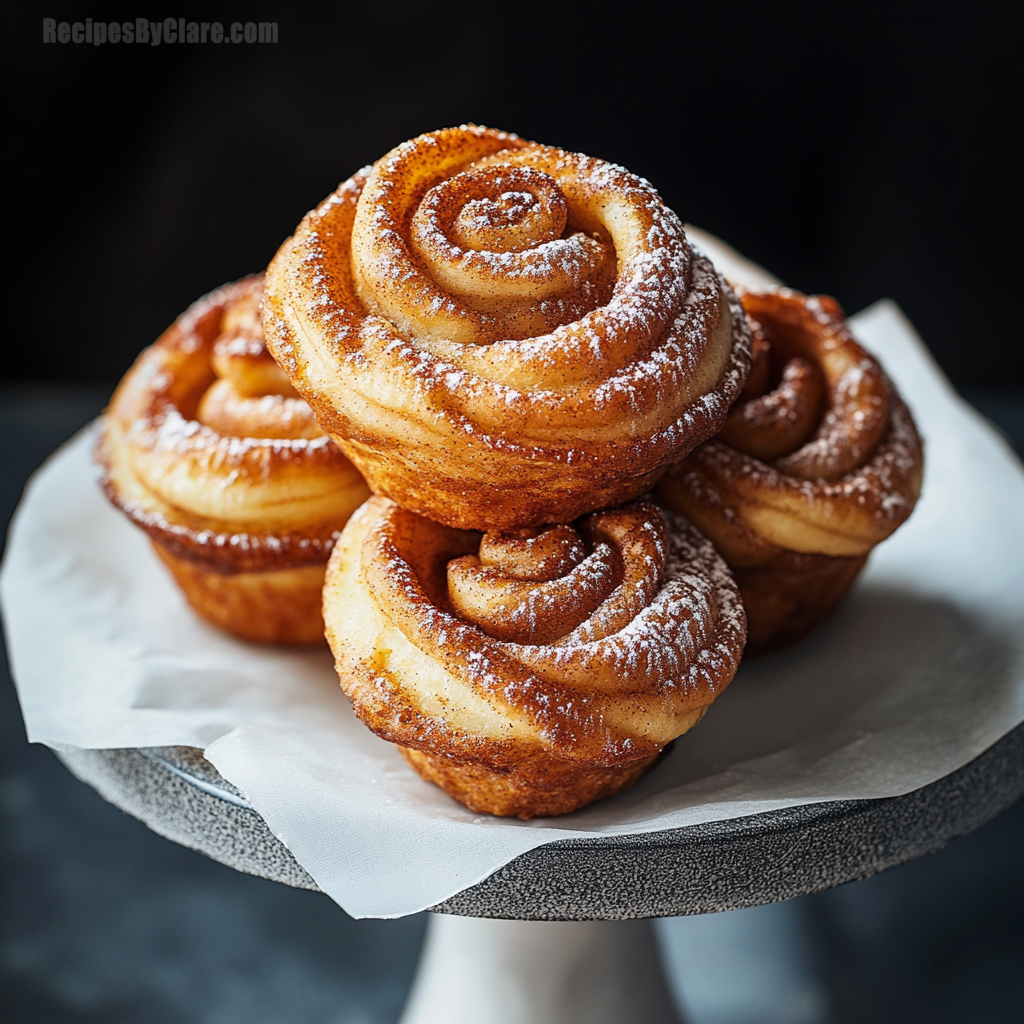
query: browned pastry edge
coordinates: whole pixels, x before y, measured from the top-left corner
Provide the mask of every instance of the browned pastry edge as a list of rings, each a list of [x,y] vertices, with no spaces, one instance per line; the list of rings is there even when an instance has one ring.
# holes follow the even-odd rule
[[[93,454],[102,471],[101,483],[109,500],[156,542],[179,558],[188,560],[206,571],[224,574],[283,571],[308,566],[324,567],[343,524],[337,516],[300,526],[221,519],[193,512],[161,497],[140,477],[132,460],[132,433],[143,427],[150,432],[164,414],[179,407],[187,422],[194,414],[197,397],[216,375],[208,360],[217,358],[216,340],[226,309],[261,285],[262,275],[253,275],[219,288],[193,303],[151,346],[144,350],[120,383],[101,422],[102,428]],[[290,453],[288,440],[266,442],[277,449],[254,473],[288,471],[311,450],[298,441],[299,449]],[[319,472],[333,464],[348,465],[332,441],[321,437],[322,449],[312,461]],[[357,478],[356,505],[368,491]],[[222,475],[236,466],[230,453],[226,457]],[[213,432],[210,443],[236,443]],[[290,389],[276,365],[274,371]]]
[[[898,528],[912,512],[922,486],[922,446],[909,411],[876,359],[855,342],[834,299],[784,290],[743,294],[744,308],[759,320],[752,327],[757,355],[745,403],[732,410],[729,428],[670,469],[657,487],[662,502],[685,515],[713,542],[733,570],[748,616],[747,656],[767,653],[794,644],[833,613],[867,561],[871,549]],[[810,438],[793,436],[783,457],[769,461],[753,450],[764,442],[770,448],[771,432],[797,416],[797,406],[783,407],[787,386],[787,373],[801,360],[794,357],[794,330],[803,330],[823,361],[844,350],[857,367],[830,388],[829,402],[820,410],[818,432]],[[776,390],[768,386],[766,355],[780,365],[791,359]],[[793,524],[784,538],[769,536],[772,515]],[[809,453],[819,457],[806,461],[832,473],[822,477],[807,476],[800,457]],[[771,401],[780,404],[762,423],[752,414],[759,403],[767,411]],[[849,406],[841,417],[832,404],[842,402]]]
[[[149,536],[152,542],[182,560],[187,560],[206,572],[228,575],[236,573],[277,572],[306,567],[324,567],[340,532],[338,528],[280,533],[269,532],[255,524],[231,523],[190,514],[150,495],[143,501],[128,497],[124,486],[132,472],[126,463],[115,465],[111,453],[106,422],[95,447],[94,456],[102,471],[100,483],[109,501]]]
[[[666,462],[640,475],[624,476],[618,468],[627,457],[620,452],[607,451],[607,465],[614,464],[613,470],[595,464],[586,475],[575,466],[537,464],[514,481],[470,480],[429,473],[392,478],[386,487],[380,484],[375,467],[381,460],[378,454],[366,455],[358,442],[351,441],[339,446],[363,474],[375,494],[388,496],[401,506],[459,529],[498,531],[572,520],[591,511],[626,503],[649,491],[668,468]],[[327,429],[332,431],[330,411],[313,402]],[[466,462],[473,462],[475,453],[470,452]],[[472,514],[465,513],[464,508],[472,508]]]
[[[169,550],[159,542],[152,541],[154,551],[169,569],[192,607],[202,618],[242,639],[260,643],[302,646],[325,645],[321,603],[325,564],[271,571],[225,573],[207,569]]]
[[[437,454],[427,445],[413,450],[372,437],[354,419],[342,414],[296,374],[291,382],[314,411],[318,422],[364,476],[374,494],[388,497],[404,507],[457,529],[500,530],[570,521],[590,511],[626,503],[649,491],[676,459],[719,430],[750,369],[749,333],[740,302],[725,280],[719,276],[724,301],[731,319],[731,341],[726,365],[710,392],[688,406],[679,420],[646,441],[604,442],[585,461],[565,446],[521,445],[509,438],[480,435],[459,441],[464,445],[463,475],[453,475],[436,469]],[[275,335],[268,334],[268,345],[275,354],[297,352],[294,331],[272,308],[269,298],[263,326],[272,325]],[[503,475],[495,470],[497,458],[508,459],[510,467]],[[678,439],[685,434],[690,439],[683,445]],[[298,366],[296,354],[287,357]]]
[[[744,656],[759,656],[793,645],[829,618],[845,596],[867,561],[868,556],[834,556],[781,550],[767,561],[758,565],[733,567],[733,574],[739,586],[748,617],[748,637]]]
[[[586,512],[631,500],[649,488],[668,465],[719,430],[750,369],[749,331],[735,294],[704,257],[690,250],[681,226],[648,183],[617,167],[478,126],[465,125],[417,137],[345,182],[300,224],[269,266],[263,324],[267,345],[321,424],[364,475],[375,494],[388,496],[410,510],[457,528],[497,530],[571,520]],[[544,164],[573,196],[573,216],[590,225],[592,246],[613,220],[622,234],[617,287],[593,309],[540,335],[462,344],[455,336],[480,318],[453,294],[443,291],[404,239],[424,189],[446,187],[466,170],[497,162]],[[461,263],[534,258],[530,247],[517,253],[466,252]],[[525,278],[496,274],[491,301]],[[552,279],[568,268],[554,261]],[[422,326],[443,319],[446,329]]]
[[[379,737],[417,754],[405,756],[429,779],[474,809],[525,818],[569,811],[630,786],[650,767],[661,750],[696,724],[735,674],[747,631],[735,581],[710,543],[680,517],[647,503],[594,513],[578,524],[481,537],[433,523],[381,498],[372,498],[354,514],[331,556],[324,591],[324,622],[341,684],[359,718]]]
[[[435,784],[454,799],[476,812],[518,817],[524,820],[568,813],[596,800],[613,796],[633,785],[656,765],[662,754],[657,754],[637,762],[609,768],[585,768],[575,762],[567,762],[539,753],[510,765],[506,771],[499,772],[477,762],[460,762],[447,757],[399,746],[402,755],[421,777]]]

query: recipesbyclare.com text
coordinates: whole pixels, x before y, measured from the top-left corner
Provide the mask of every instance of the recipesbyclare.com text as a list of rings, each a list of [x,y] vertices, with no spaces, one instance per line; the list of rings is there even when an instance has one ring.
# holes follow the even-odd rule
[[[106,22],[89,18],[77,22],[58,21],[53,18],[43,18],[43,44],[74,44],[98,46],[112,44],[160,46],[183,44],[195,45],[210,44],[278,44],[278,22],[233,22],[226,25],[220,22],[201,22],[169,17],[157,21],[141,18],[131,20]]]

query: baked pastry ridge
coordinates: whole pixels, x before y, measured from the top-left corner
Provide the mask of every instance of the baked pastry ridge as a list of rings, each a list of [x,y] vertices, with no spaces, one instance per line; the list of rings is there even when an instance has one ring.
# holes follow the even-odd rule
[[[745,378],[750,358],[748,329],[736,296],[707,259],[691,250],[680,222],[646,181],[611,163],[522,140],[511,134],[472,125],[429,133],[401,145],[345,182],[304,219],[268,267],[264,322],[267,345],[322,425],[364,474],[374,492],[449,526],[497,530],[571,520],[594,509],[619,504],[644,492],[666,466],[718,431]]]
[[[108,498],[149,535],[157,554],[170,569],[194,609],[207,620],[243,638],[265,642],[301,644],[324,643],[320,593],[328,554],[347,518],[370,493],[358,472],[323,432],[263,346],[260,311],[263,278],[261,274],[224,287],[193,304],[157,342],[144,351],[118,387],[103,418],[97,453]]]
[[[877,361],[856,342],[835,299],[780,289],[741,295],[753,331],[754,357],[750,375],[720,434],[669,470],[658,485],[658,495],[668,506],[686,515],[719,549],[737,577],[748,614],[750,653],[766,652],[795,642],[830,614],[852,584],[874,546],[892,534],[910,516],[922,487],[923,448],[909,411]]]
[[[331,556],[324,592],[324,622],[343,688],[361,719],[378,735],[398,745],[416,771],[474,810],[526,818],[564,813],[633,785],[656,761],[665,746],[694,725],[734,676],[745,641],[745,616],[734,580],[711,544],[679,516],[643,501],[588,515],[573,524],[482,534],[446,527],[375,496],[352,516]]]

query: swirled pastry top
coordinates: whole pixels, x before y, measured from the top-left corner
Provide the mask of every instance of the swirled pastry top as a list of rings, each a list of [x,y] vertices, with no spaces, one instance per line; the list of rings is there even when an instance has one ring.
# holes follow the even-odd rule
[[[825,296],[808,297],[788,289],[744,293],[742,300],[754,333],[754,361],[746,386],[718,438],[698,448],[664,477],[658,488],[667,502],[690,517],[719,547],[732,565],[754,564],[779,547],[798,552],[843,556],[861,556],[892,533],[911,513],[921,489],[923,465],[922,446],[909,411],[877,361],[855,341],[835,300]]]
[[[369,492],[358,472],[317,425],[307,404],[299,398],[263,345],[260,319],[261,275],[221,288],[195,303],[154,345],[144,351],[121,383],[104,418],[98,455],[105,469],[104,485],[110,498],[151,536],[188,556],[238,571],[285,567],[325,561],[342,525]]]
[[[268,268],[264,324],[268,346],[321,423],[364,473],[374,490],[450,526],[494,528],[558,521],[640,494],[664,467],[718,430],[746,377],[750,340],[738,301],[707,259],[691,250],[679,220],[646,181],[615,165],[482,127],[465,126],[427,134],[402,145],[347,181],[305,219]]]
[[[682,518],[643,502],[589,515],[574,524],[485,535],[448,528],[407,511],[385,498],[373,498],[352,516],[329,562],[324,599],[325,622],[342,684],[363,721],[378,734],[403,746],[463,760],[518,764],[539,748],[561,759],[605,767],[648,758],[693,725],[734,676],[745,641],[745,617],[735,582],[713,547]]]

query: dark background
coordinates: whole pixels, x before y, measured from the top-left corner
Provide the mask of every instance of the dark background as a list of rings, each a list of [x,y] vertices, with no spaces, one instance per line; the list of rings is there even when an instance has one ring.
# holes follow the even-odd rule
[[[1021,273],[1019,174],[1021,8],[1009,3],[707,3],[407,2],[323,5],[271,2],[154,7],[147,4],[22,4],[5,7],[3,39],[3,275],[7,379],[116,382],[134,356],[195,298],[224,281],[261,269],[304,213],[356,169],[419,132],[471,120],[621,163],[651,180],[681,217],[718,234],[796,288],[833,293],[851,313],[884,295],[898,300],[958,387],[1004,389],[1024,386],[1024,345],[1014,304]],[[178,16],[199,20],[276,20],[281,41],[275,46],[41,45],[42,14],[66,21]]]
[[[851,313],[886,295],[899,301],[955,384],[1024,450],[1024,347],[1016,304],[1021,276],[1019,176],[1021,13],[1011,4],[792,3],[770,4],[348,3],[325,10],[292,2],[154,6],[146,4],[8,4],[2,20],[3,381],[0,385],[2,519],[5,523],[28,475],[55,446],[95,414],[138,351],[205,290],[263,267],[303,214],[356,169],[417,132],[472,120],[615,161],[649,178],[682,217],[719,235],[798,289],[833,293]],[[423,927],[422,916],[395,922],[354,922],[326,898],[241,875],[155,836],[74,780],[47,750],[26,744],[12,688],[0,678],[0,910],[0,1015],[19,1024],[269,1024],[395,1021],[410,981]],[[702,979],[675,962],[693,1024],[811,1024],[1009,1022],[1024,1019],[1023,802],[987,826],[935,855],[863,882],[772,907],[668,923],[669,947],[718,957]],[[111,20],[166,17],[279,22],[277,46],[42,46],[41,18]]]

